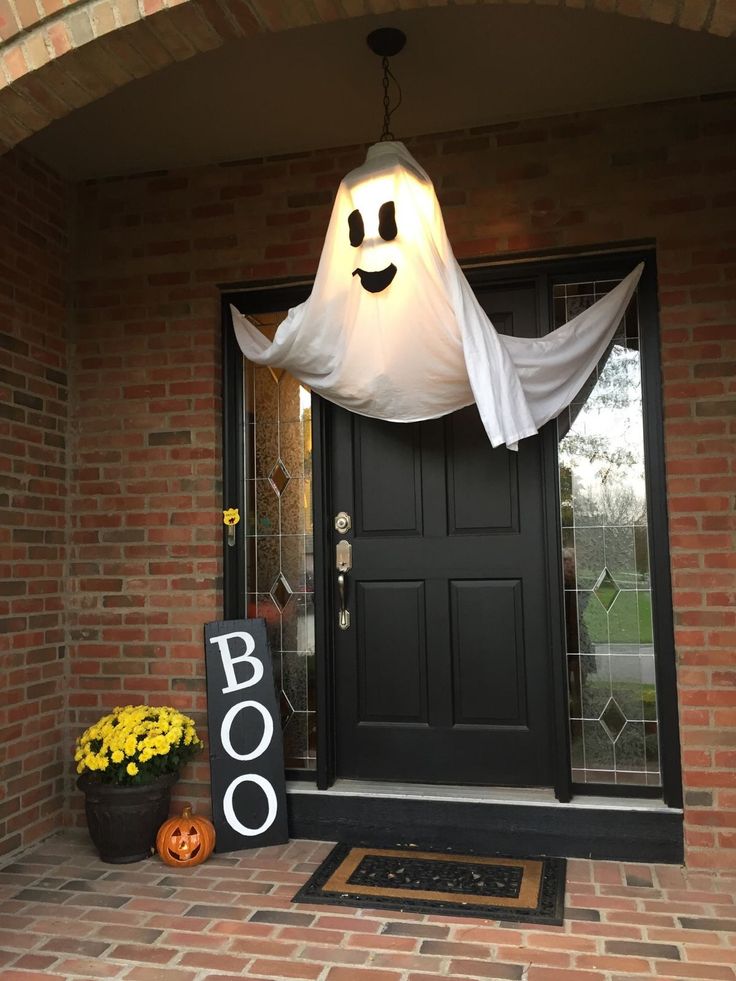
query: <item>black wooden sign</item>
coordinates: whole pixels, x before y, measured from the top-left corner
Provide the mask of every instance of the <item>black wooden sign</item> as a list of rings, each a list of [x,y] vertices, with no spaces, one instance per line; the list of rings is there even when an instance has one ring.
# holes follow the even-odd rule
[[[281,723],[274,687],[272,665],[264,620],[211,621],[204,627],[213,820],[216,831],[216,851],[222,852],[288,842],[288,836]]]

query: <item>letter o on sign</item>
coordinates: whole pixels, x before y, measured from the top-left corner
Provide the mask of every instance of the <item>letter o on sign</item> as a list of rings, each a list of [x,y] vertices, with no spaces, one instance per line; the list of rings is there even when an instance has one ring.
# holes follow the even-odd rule
[[[269,781],[257,774],[245,774],[233,780],[227,789],[223,799],[223,808],[226,820],[233,829],[242,835],[252,837],[262,834],[272,825],[276,817],[278,807],[276,795],[273,787]],[[254,829],[248,828],[242,824],[235,814],[233,803],[233,798],[236,788],[247,781],[253,783],[262,789],[265,795],[268,806],[268,812],[265,820],[261,826]]]
[[[223,719],[220,729],[221,740],[223,747],[231,758],[243,761],[248,761],[258,758],[269,746],[273,736],[274,726],[272,716],[259,701],[249,700],[234,705],[228,710]],[[232,745],[230,737],[230,732],[235,716],[244,708],[254,708],[262,715],[264,729],[263,735],[257,747],[250,753],[240,754],[236,752]]]

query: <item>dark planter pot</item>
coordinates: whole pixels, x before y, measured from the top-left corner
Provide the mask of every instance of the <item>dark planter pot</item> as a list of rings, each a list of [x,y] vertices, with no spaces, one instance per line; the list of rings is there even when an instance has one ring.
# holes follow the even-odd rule
[[[100,783],[84,773],[77,779],[77,787],[85,793],[85,808],[89,833],[102,861],[117,864],[139,861],[150,857],[154,853],[157,830],[169,816],[171,789],[180,777],[177,773],[163,775],[145,786],[123,786]]]

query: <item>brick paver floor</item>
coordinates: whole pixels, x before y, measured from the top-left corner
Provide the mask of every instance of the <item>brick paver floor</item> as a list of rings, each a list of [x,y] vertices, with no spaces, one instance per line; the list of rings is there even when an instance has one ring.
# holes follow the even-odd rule
[[[568,865],[567,914],[563,928],[537,927],[466,918],[416,915],[293,904],[290,898],[330,849],[329,844],[298,840],[287,845],[215,856],[196,869],[171,869],[155,858],[134,865],[112,866],[99,862],[85,834],[63,833],[11,859],[0,871],[0,977],[5,981],[124,978],[136,981],[209,981],[234,977],[315,981],[471,981],[615,981],[656,978],[660,981],[736,981],[736,877],[685,871],[677,867],[571,860]]]

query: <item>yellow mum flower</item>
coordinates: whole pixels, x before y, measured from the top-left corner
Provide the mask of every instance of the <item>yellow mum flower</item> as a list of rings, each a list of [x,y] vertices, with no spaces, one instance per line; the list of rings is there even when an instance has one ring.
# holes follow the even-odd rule
[[[144,779],[161,772],[173,772],[193,757],[203,745],[197,734],[194,721],[172,706],[127,705],[117,707],[88,728],[76,741],[73,752],[77,773],[94,772],[98,781],[125,783],[139,775]]]

